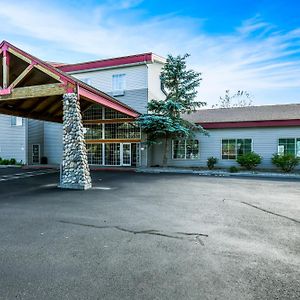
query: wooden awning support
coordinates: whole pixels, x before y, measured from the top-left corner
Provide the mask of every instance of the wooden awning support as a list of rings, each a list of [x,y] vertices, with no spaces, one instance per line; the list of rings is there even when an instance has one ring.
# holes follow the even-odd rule
[[[80,81],[45,62],[19,49],[5,41],[0,44],[0,113],[47,121],[62,122],[63,114],[62,99],[64,94],[73,93],[77,94],[82,110],[86,109],[91,105],[96,103],[123,113],[135,119],[139,114],[131,108],[119,102],[112,97]]]

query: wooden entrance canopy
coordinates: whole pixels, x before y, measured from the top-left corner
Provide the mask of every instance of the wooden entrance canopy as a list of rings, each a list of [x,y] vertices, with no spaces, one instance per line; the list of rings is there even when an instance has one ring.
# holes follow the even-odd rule
[[[63,118],[63,114],[62,95],[68,93],[76,93],[79,98],[82,113],[91,105],[96,103],[115,110],[134,118],[138,117],[139,113],[134,110],[130,107],[118,101],[114,98],[94,88],[63,72],[51,65],[27,53],[5,41],[0,44],[0,113],[45,121],[62,122]]]

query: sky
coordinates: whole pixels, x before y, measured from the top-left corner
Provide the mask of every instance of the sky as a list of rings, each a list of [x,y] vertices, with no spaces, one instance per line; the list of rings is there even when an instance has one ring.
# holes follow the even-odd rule
[[[197,99],[207,102],[207,107],[211,107],[229,89],[232,94],[239,90],[246,90],[253,96],[253,105],[288,103],[300,103],[300,1],[256,0],[226,0],[186,1],[170,0],[106,0],[102,1],[88,0],[60,0],[44,1],[24,0],[14,1],[0,0],[1,7],[0,14],[0,40],[6,40],[43,60],[70,63],[148,52],[153,52],[162,56],[189,53],[188,66],[201,73],[202,80]]]

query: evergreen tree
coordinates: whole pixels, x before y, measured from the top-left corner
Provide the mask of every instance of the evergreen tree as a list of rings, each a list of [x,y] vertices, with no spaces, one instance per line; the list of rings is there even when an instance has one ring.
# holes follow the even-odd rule
[[[151,100],[148,104],[148,111],[150,112],[139,117],[139,123],[143,132],[147,134],[147,139],[149,144],[156,143],[162,139],[164,140],[163,161],[163,166],[167,166],[168,142],[169,139],[185,139],[193,137],[194,131],[199,130],[204,131],[201,126],[195,124],[185,120],[182,117],[183,114],[188,114],[194,111],[198,108],[207,104],[203,102],[195,101],[197,94],[196,88],[200,85],[201,78],[200,77],[201,74],[191,70],[187,70],[186,59],[190,55],[186,54],[185,55],[175,57],[168,55],[166,63],[162,69],[160,79],[161,77],[162,88],[166,95],[166,99],[162,100]]]

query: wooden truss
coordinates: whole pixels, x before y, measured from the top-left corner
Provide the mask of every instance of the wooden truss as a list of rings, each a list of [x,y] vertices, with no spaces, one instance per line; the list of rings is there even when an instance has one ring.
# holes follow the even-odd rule
[[[57,69],[51,65],[32,56],[5,41],[0,44],[0,113],[5,114],[30,118],[34,119],[58,122],[62,122],[63,113],[62,100],[62,95],[66,93],[77,93],[80,102],[82,112],[94,103],[106,106],[126,114],[135,118],[139,115],[133,110],[117,101],[113,98],[93,88],[88,86],[71,76]]]

